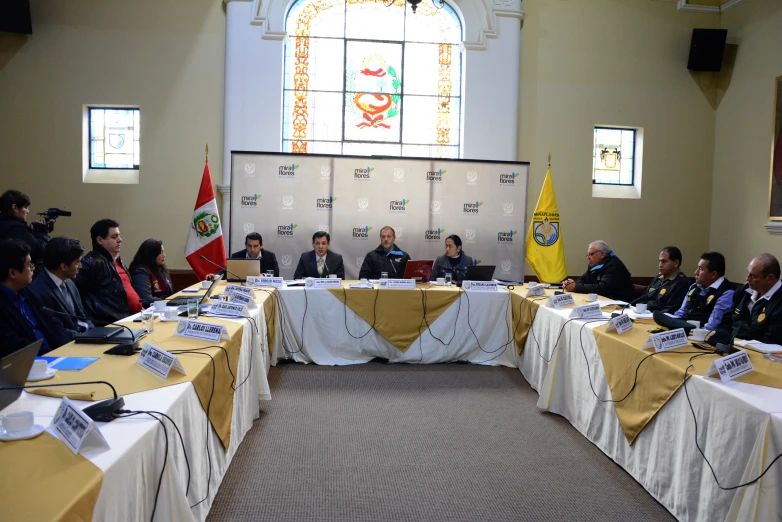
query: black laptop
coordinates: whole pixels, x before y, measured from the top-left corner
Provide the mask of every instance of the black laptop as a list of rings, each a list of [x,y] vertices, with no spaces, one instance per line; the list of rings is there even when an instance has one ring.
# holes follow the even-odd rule
[[[29,373],[43,341],[39,340],[27,346],[0,359],[0,387],[13,386],[22,386],[26,383]],[[0,390],[0,411],[16,400],[21,396],[22,389],[16,389],[12,390]]]
[[[217,283],[222,279],[222,275],[218,275],[212,282],[205,294],[201,295],[199,301],[199,306],[204,303],[205,300],[209,299],[211,295],[214,290]],[[199,296],[185,296],[169,300],[167,303],[168,306],[179,306],[186,305],[188,301]]]
[[[475,281],[491,281],[495,270],[496,266],[492,265],[469,265],[464,280]]]

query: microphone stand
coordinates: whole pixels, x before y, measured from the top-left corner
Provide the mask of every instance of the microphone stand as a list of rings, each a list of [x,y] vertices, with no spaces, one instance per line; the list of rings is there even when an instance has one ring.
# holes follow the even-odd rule
[[[136,339],[135,334],[132,329],[123,324],[110,322],[103,325],[106,326],[111,325],[126,329],[131,334],[131,342],[118,344],[118,345],[103,352],[104,354],[129,356],[134,354],[139,350],[138,343],[139,339]],[[82,320],[91,320],[88,317],[59,311],[46,307],[42,307],[42,310],[51,313],[68,316]]]
[[[243,278],[234,273],[229,271],[226,267],[218,264],[206,258],[205,256],[201,255],[200,258],[201,259],[223,270],[227,273],[237,278],[238,279],[243,279]]]
[[[45,388],[92,384],[104,384],[111,387],[114,397],[94,404],[83,409],[84,413],[93,420],[100,422],[110,422],[116,418],[116,415],[125,405],[123,397],[118,397],[116,389],[107,381],[98,380],[100,381],[89,381],[39,385],[6,386],[0,387],[0,391],[5,390],[12,390],[38,388]]]

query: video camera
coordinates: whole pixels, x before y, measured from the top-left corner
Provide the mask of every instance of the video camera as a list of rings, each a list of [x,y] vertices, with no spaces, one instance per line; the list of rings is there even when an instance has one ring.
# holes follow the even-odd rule
[[[58,217],[62,216],[69,217],[72,215],[72,212],[56,208],[50,208],[44,212],[37,214],[43,216],[48,232],[53,232],[54,224]]]

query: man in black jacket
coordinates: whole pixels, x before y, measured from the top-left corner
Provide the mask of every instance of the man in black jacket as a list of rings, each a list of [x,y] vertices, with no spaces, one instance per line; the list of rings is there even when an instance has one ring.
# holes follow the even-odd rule
[[[254,232],[247,235],[245,241],[245,249],[235,252],[230,255],[231,259],[260,259],[261,267],[261,273],[264,274],[268,271],[274,271],[274,277],[279,277],[279,267],[274,253],[263,249],[262,237],[258,232]]]
[[[0,242],[0,358],[10,354],[40,339],[42,343],[39,354],[43,354],[71,341],[71,335],[63,327],[59,319],[52,314],[45,314],[42,310],[42,305],[36,295],[27,289],[32,280],[33,266],[30,256],[30,247],[20,240],[11,239]]]
[[[402,278],[404,275],[406,264],[410,259],[409,255],[397,247],[395,243],[395,232],[393,228],[389,226],[384,226],[380,232],[381,244],[373,251],[367,253],[362,264],[359,275],[360,279],[379,279],[382,272],[386,272],[389,278]]]
[[[76,333],[94,327],[90,321],[76,317],[85,315],[80,294],[73,280],[81,267],[81,258],[84,253],[84,249],[77,240],[65,237],[55,237],[48,242],[44,254],[45,273],[36,278],[30,286],[30,290],[35,293],[45,307],[62,313],[58,318],[63,325],[72,335]]]
[[[647,303],[649,312],[660,311],[664,313],[674,313],[680,308],[690,286],[690,280],[680,269],[682,261],[681,251],[676,246],[666,246],[659,254],[658,265],[659,275],[654,278],[641,297],[636,300],[637,303]]]
[[[564,289],[569,292],[584,293],[594,293],[608,298],[629,302],[634,299],[634,288],[629,271],[604,241],[595,241],[589,245],[587,253],[588,268],[577,282],[567,278],[563,283]]]
[[[31,257],[36,270],[42,270],[42,260],[45,246],[49,239],[46,224],[35,222],[28,226],[26,221],[31,203],[30,197],[18,190],[8,190],[0,196],[0,240],[9,239],[19,239],[28,245],[31,250]]]
[[[313,251],[302,253],[294,275],[294,279],[301,279],[309,277],[318,278],[329,277],[329,275],[335,275],[341,279],[345,279],[345,273],[342,255],[329,250],[330,242],[330,236],[327,232],[319,231],[314,234],[312,243]]]

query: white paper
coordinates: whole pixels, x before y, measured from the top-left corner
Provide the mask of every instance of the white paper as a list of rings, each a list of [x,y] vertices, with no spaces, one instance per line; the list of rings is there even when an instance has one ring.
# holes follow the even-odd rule
[[[222,339],[229,340],[230,336],[223,325],[187,320],[183,319],[178,322],[174,335],[178,336],[214,342],[218,342]]]
[[[573,319],[574,318],[590,319],[595,318],[602,318],[604,317],[599,304],[597,303],[591,303],[591,304],[576,306],[571,312],[569,318]]]
[[[385,280],[381,280],[379,284],[380,288],[387,289],[416,289],[416,284],[415,280],[409,279],[387,279]]]
[[[733,344],[743,347],[749,348],[762,353],[771,353],[782,352],[782,345],[772,344],[766,344],[759,341],[753,340],[743,340],[735,339]]]
[[[662,352],[689,345],[689,340],[683,328],[673,330],[652,334],[651,334],[642,348],[644,349],[654,347],[656,352]]]
[[[279,277],[250,276],[247,279],[247,286],[263,286],[274,287],[279,288],[283,286],[284,282],[283,278]]]
[[[96,425],[82,410],[66,397],[63,397],[50,425],[47,430],[51,434],[63,442],[75,455],[90,449],[110,449],[109,445]]]
[[[339,278],[307,278],[305,281],[306,288],[316,289],[337,288],[342,288],[342,280]]]
[[[209,315],[228,317],[246,317],[248,313],[246,304],[239,302],[222,302],[217,302],[212,305],[209,310]]]
[[[472,281],[466,280],[462,282],[462,289],[466,291],[476,292],[493,292],[497,291],[497,283],[493,282],[479,281]]]
[[[708,376],[718,373],[723,383],[727,383],[738,377],[753,371],[752,363],[747,353],[743,351],[737,352],[713,361],[705,375]]]
[[[137,362],[143,367],[166,380],[169,373],[172,369],[186,376],[186,372],[177,356],[168,352],[147,342],[144,349]]]
[[[632,321],[629,316],[625,315],[621,315],[611,318],[611,319],[605,331],[608,332],[614,330],[620,335],[629,330],[633,327]]]
[[[575,305],[573,294],[567,293],[563,294],[555,295],[549,298],[546,305],[548,307],[553,307],[557,309],[561,308],[565,306]]]

